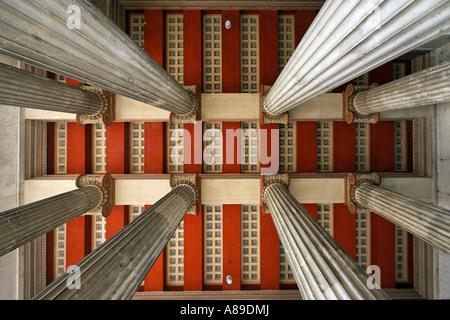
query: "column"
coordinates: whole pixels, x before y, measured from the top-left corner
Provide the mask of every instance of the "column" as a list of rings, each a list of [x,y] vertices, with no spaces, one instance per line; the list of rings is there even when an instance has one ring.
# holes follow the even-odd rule
[[[376,1],[350,0],[327,0],[323,6],[270,91],[264,100],[264,107],[266,112],[275,116],[287,111],[314,97],[329,91],[350,80],[383,64],[448,32],[450,28],[450,3],[445,0],[419,1],[399,0]]]
[[[92,210],[101,205],[103,198],[103,193],[100,187],[92,186],[87,186],[51,197],[0,213],[0,256],[5,254],[58,227],[75,218],[80,216],[90,210]]]
[[[386,189],[376,184],[381,184],[381,179],[377,173],[355,175],[350,173],[346,178],[347,198],[350,211],[352,212],[359,207],[367,209],[377,214],[390,221],[399,227],[437,248],[445,252],[450,253],[450,210],[403,195]]]
[[[89,115],[94,115],[101,112],[103,108],[103,101],[100,95],[93,92],[71,86],[52,79],[47,78],[10,66],[0,63],[0,78],[2,79],[0,83],[0,100],[2,104],[12,106],[48,110],[53,111]]]
[[[314,299],[318,300],[379,299],[388,299],[387,295],[375,284],[374,285],[369,277],[329,234],[289,192],[285,184],[275,181],[265,186],[263,192],[264,200],[273,219],[277,232],[285,250],[296,281],[303,299],[307,300]]]
[[[400,109],[411,108],[445,102],[450,100],[450,84],[449,80],[450,74],[450,62],[445,62],[440,64],[409,75],[383,85],[375,87],[369,90],[359,92],[353,99],[353,107],[358,114],[365,115]]]
[[[122,30],[98,8],[90,2],[79,0],[54,0],[14,1],[0,0],[0,53],[10,57],[74,79],[113,93],[119,94],[169,111],[179,115],[189,115],[195,108],[196,102],[192,94],[186,90],[143,50]]]
[[[72,272],[67,272],[53,282],[33,299],[37,300],[52,299],[59,300],[106,300],[131,299],[148,273],[187,212],[198,203],[199,196],[197,188],[189,184],[179,184],[165,196],[136,218],[77,264]]]

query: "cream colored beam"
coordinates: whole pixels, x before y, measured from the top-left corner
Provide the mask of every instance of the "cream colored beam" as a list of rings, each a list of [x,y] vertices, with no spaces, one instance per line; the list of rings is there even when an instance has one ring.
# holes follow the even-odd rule
[[[251,177],[234,177],[204,177],[200,178],[201,196],[201,204],[260,204],[260,181],[259,176]],[[169,178],[115,178],[115,205],[152,205],[171,190]],[[290,177],[289,192],[301,203],[345,203],[344,182],[344,177],[328,178],[320,178]],[[24,198],[25,204],[76,189],[75,178],[66,177],[64,178],[40,178],[25,181]],[[416,177],[383,177],[381,186],[389,190],[401,193],[426,202],[433,202],[432,178]]]

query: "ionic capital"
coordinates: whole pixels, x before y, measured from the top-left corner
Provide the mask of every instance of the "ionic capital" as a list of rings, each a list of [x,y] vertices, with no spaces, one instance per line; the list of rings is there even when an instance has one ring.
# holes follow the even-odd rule
[[[377,123],[380,119],[380,114],[378,113],[367,115],[362,115],[357,112],[354,107],[353,103],[354,99],[358,93],[363,91],[370,90],[378,85],[375,83],[370,86],[355,86],[352,84],[347,85],[346,89],[343,93],[343,116],[345,120],[348,124],[357,123],[368,123],[373,124]]]
[[[279,115],[275,115],[271,114],[266,110],[265,105],[265,99],[271,88],[271,86],[261,84],[260,95],[260,124],[279,123],[285,124],[286,126],[289,121],[289,113],[285,112]]]
[[[201,193],[200,184],[198,180],[198,174],[171,174],[170,179],[170,185],[172,189],[180,185],[186,185],[192,188],[195,193],[195,200],[194,204],[187,213],[188,214],[198,215],[201,202]]]
[[[169,121],[171,124],[190,123],[194,123],[200,119],[201,113],[201,93],[198,85],[193,85],[189,86],[184,86],[185,90],[189,92],[192,97],[193,101],[193,108],[190,113],[185,115],[181,115],[171,112],[169,117]]]
[[[78,114],[76,118],[78,123],[81,125],[93,124],[98,123],[102,123],[108,126],[112,124],[115,119],[115,94],[106,91],[95,87],[83,84],[79,84],[78,87],[87,91],[93,92],[100,96],[102,100],[103,104],[101,111],[94,115],[90,115]]]
[[[103,199],[100,205],[92,210],[87,212],[86,214],[95,215],[102,214],[105,218],[111,213],[112,209],[115,205],[115,182],[112,176],[108,174],[104,175],[90,175],[84,174],[77,177],[76,182],[76,187],[81,188],[88,186],[95,186],[99,188],[103,194]]]
[[[283,174],[277,173],[279,174],[269,175],[262,175],[260,181],[260,199],[262,207],[263,212],[261,213],[267,213],[269,212],[268,208],[266,204],[266,192],[269,187],[274,184],[281,184],[287,187],[289,186],[290,182],[290,178],[288,173],[281,173]]]
[[[379,185],[381,182],[381,178],[379,174],[375,172],[370,173],[348,173],[345,179],[345,202],[350,212],[354,214],[358,210],[363,210],[367,209],[363,207],[357,202],[355,195],[356,190],[359,185],[365,182],[369,182]]]

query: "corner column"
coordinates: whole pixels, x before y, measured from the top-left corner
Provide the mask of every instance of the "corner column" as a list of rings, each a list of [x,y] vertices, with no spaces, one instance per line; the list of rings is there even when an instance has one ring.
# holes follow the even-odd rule
[[[389,299],[387,295],[375,284],[374,285],[369,277],[345,251],[336,241],[287,190],[288,178],[278,175],[265,179],[262,191],[263,200],[272,216],[277,232],[285,250],[292,270],[303,299],[308,300],[335,300],[364,299],[362,300]]]
[[[165,196],[136,218],[129,224],[84,258],[70,271],[64,274],[53,282],[33,299],[38,300],[126,300],[131,299],[174,233],[186,214],[199,204],[199,190],[190,177],[186,179],[177,179],[172,183],[173,189]]]
[[[445,0],[415,1],[403,0],[370,1],[357,0],[327,0],[323,6],[271,89],[264,100],[264,108],[267,113],[275,116],[287,111],[319,95],[327,92],[413,49],[449,32],[450,28],[450,3]]]
[[[16,1],[0,0],[0,53],[10,57],[71,78],[107,91],[140,101],[180,115],[190,115],[195,108],[194,96],[180,84],[131,39],[120,27],[91,2],[82,0],[48,0]]]
[[[357,174],[349,173],[346,177],[346,202],[350,212],[355,213],[357,209],[367,209],[377,214],[390,221],[399,227],[437,248],[445,252],[450,253],[450,210],[444,208],[430,203],[426,203],[422,201],[391,191],[379,186],[381,179],[378,173],[362,174]]]

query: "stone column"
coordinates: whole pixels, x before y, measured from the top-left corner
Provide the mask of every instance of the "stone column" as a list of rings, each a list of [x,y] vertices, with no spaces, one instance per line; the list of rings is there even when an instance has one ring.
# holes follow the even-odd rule
[[[365,73],[450,31],[450,3],[446,0],[417,1],[401,0],[374,1],[352,0],[327,0],[264,100],[264,108],[267,113],[275,116],[287,111],[319,95],[327,92]]]
[[[357,207],[367,209],[377,214],[390,221],[399,227],[437,248],[445,252],[450,253],[450,210],[403,195],[386,189],[377,185],[381,183],[381,178],[377,173],[363,174],[356,175],[351,173],[346,176],[346,201],[350,211],[354,213]]]
[[[53,282],[33,299],[38,300],[124,300],[131,299],[151,268],[185,216],[199,202],[199,189],[193,184],[187,181],[178,184],[165,196],[136,218],[128,225],[122,229],[78,263],[73,271],[64,274]]]
[[[374,87],[368,90],[362,90],[355,95],[352,102],[353,110],[349,110],[355,113],[355,119],[383,112],[429,105],[450,101],[450,62],[445,62],[440,64],[414,73],[383,85]]]
[[[0,255],[3,255],[27,243],[75,218],[80,216],[90,210],[92,210],[101,205],[103,200],[103,193],[100,187],[91,185],[64,193],[0,213]]]
[[[285,250],[292,270],[303,299],[308,300],[314,300],[383,299],[389,298],[376,284],[373,284],[367,273],[357,264],[334,239],[289,192],[286,185],[282,182],[276,180],[265,183],[262,193],[263,199],[273,219],[277,232]]]
[[[125,96],[169,111],[179,115],[187,115],[195,111],[196,105],[195,98],[143,50],[121,29],[90,1],[80,0],[48,0],[16,1],[0,0],[0,53],[10,57],[74,79],[107,91]]]
[[[38,109],[77,114],[92,115],[98,114],[102,111],[104,104],[101,96],[93,92],[85,90],[51,79],[47,78],[7,65],[0,63],[0,100],[2,104],[12,106]]]

